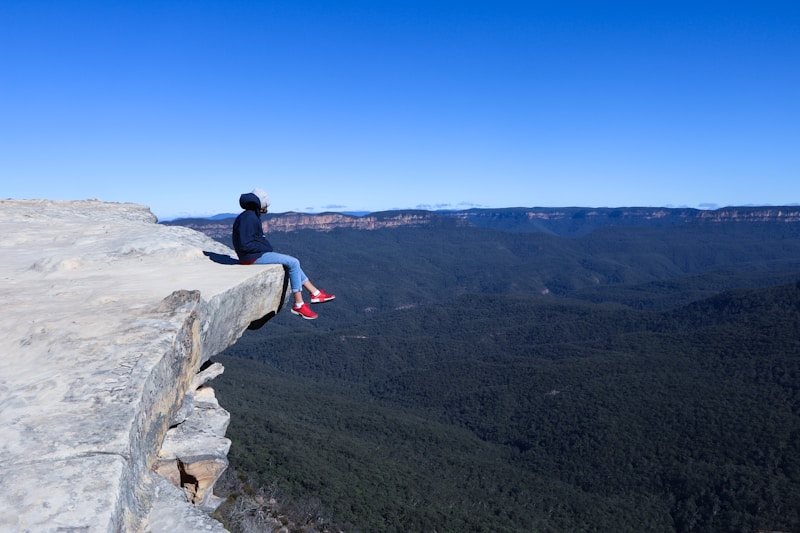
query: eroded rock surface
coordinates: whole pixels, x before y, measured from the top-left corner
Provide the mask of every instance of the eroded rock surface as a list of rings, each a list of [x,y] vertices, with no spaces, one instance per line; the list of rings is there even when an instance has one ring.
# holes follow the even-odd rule
[[[213,480],[230,443],[224,436],[227,419],[200,372],[207,360],[233,343],[251,323],[280,310],[287,286],[282,266],[232,265],[230,249],[189,228],[159,225],[146,206],[88,201],[0,200],[0,296],[3,302],[0,348],[0,532],[98,531],[221,531],[207,516],[186,502],[186,491],[166,483],[152,471],[172,453],[197,482],[195,497],[202,508],[214,507]],[[194,428],[194,436],[183,439],[178,453],[165,438],[171,425],[183,434]]]
[[[202,371],[193,379],[185,396],[181,411],[186,411],[186,417],[173,420],[173,424],[167,432],[154,467],[156,472],[169,479],[176,486],[184,489],[187,499],[205,511],[213,512],[223,501],[213,494],[214,484],[228,466],[227,456],[231,443],[225,436],[230,418],[230,414],[220,406],[211,387],[204,385],[207,381],[223,372],[222,364],[215,363]]]

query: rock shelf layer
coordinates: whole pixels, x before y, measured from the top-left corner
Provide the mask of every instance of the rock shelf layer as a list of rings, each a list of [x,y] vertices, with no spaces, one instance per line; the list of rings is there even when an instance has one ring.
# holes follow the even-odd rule
[[[198,374],[210,358],[234,343],[251,324],[278,312],[286,294],[286,280],[282,266],[241,266],[231,260],[231,249],[188,228],[161,225],[145,206],[94,201],[0,200],[0,295],[3,305],[0,332],[0,429],[0,531],[24,532],[71,531],[97,532],[182,530],[222,530],[194,507],[180,490],[153,472],[179,449],[189,449],[198,457],[205,453],[185,439],[160,456],[167,429],[181,421],[207,416],[224,432],[226,413],[192,415],[192,404],[215,408],[213,393],[198,385]],[[224,437],[211,438],[200,435],[213,444],[207,454],[218,466],[227,447]],[[208,507],[216,499],[204,478],[202,505]]]

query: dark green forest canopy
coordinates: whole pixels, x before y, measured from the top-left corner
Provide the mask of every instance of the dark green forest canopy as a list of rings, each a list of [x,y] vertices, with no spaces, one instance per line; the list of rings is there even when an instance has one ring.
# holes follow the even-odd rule
[[[251,331],[220,357],[227,371],[213,383],[223,406],[231,411],[231,466],[265,485],[278,484],[294,499],[319,498],[326,516],[345,530],[380,531],[438,530],[443,531],[711,531],[798,530],[800,493],[800,240],[793,224],[650,228],[606,228],[575,238],[456,227],[276,234],[269,236],[277,250],[297,255],[316,284],[338,294],[337,301],[319,307],[320,319],[308,323],[282,313],[259,331]]]

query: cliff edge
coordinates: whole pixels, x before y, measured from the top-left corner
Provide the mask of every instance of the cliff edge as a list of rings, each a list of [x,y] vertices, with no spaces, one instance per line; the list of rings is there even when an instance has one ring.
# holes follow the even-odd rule
[[[203,513],[217,506],[212,484],[226,466],[228,414],[219,406],[207,381],[224,370],[208,359],[235,342],[248,327],[258,327],[281,309],[287,285],[282,266],[240,266],[233,261],[231,249],[189,228],[161,225],[145,206],[94,201],[0,200],[0,292],[3,304],[0,343],[0,393],[0,531],[9,532],[223,531],[222,526]]]

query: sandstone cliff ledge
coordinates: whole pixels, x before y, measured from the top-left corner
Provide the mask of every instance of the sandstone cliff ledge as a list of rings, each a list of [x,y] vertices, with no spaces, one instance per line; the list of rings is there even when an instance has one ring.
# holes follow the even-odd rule
[[[225,465],[227,416],[205,382],[222,371],[221,367],[204,363],[237,340],[248,326],[276,313],[282,305],[287,285],[282,267],[225,264],[232,250],[188,228],[161,226],[145,206],[88,201],[0,200],[0,293],[3,302],[0,349],[0,532],[223,531],[222,527],[199,510],[216,506],[212,482]]]

